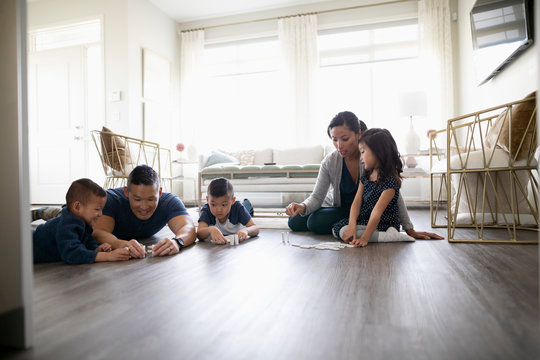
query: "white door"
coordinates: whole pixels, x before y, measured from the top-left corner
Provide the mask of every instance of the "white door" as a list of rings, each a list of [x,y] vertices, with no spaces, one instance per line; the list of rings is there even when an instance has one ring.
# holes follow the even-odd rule
[[[76,46],[33,53],[29,54],[28,88],[29,120],[30,186],[30,200],[32,204],[65,204],[65,194],[72,181],[86,176],[85,158],[87,159],[87,148],[85,138],[86,127],[85,118],[85,92],[86,88],[84,70],[85,49],[81,46]]]

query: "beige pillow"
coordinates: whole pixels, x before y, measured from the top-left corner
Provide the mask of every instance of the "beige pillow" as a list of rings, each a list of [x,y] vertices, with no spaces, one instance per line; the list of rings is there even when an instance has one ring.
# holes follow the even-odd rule
[[[102,140],[102,149],[105,159],[106,164],[115,170],[125,173],[126,171],[126,165],[131,163],[132,161],[128,150],[126,150],[126,145],[120,137],[112,135],[114,134],[111,130],[104,126],[103,125],[101,134]]]
[[[245,150],[233,152],[218,150],[221,152],[231,156],[239,160],[241,166],[242,165],[254,165],[255,161],[255,150]]]
[[[504,111],[499,115],[486,137],[485,143],[488,148],[492,148],[496,145],[509,152],[511,147],[512,151],[511,156],[513,157],[518,153],[517,160],[527,157],[530,151],[536,149],[537,145],[537,136],[535,131],[536,127],[536,102],[535,91],[524,98],[530,100],[513,106],[511,111],[511,133],[510,135],[508,120],[510,117],[507,113],[508,109]],[[520,149],[519,147],[523,139]]]

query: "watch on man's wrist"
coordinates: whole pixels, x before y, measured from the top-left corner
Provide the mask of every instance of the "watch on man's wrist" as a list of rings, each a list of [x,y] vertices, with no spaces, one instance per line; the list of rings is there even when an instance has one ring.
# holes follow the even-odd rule
[[[180,238],[182,237],[174,237],[173,240],[176,240],[177,244],[178,242],[179,248],[180,249],[181,249],[185,246],[184,243],[184,241]]]

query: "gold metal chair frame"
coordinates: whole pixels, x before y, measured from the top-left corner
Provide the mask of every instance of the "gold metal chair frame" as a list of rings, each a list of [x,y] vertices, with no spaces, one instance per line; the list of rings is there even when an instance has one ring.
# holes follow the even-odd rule
[[[538,197],[539,183],[533,173],[538,171],[535,157],[536,145],[536,105],[528,122],[524,134],[519,140],[517,149],[509,149],[507,166],[501,167],[493,167],[494,150],[486,148],[485,139],[490,129],[495,125],[495,121],[502,112],[507,109],[506,113],[510,148],[512,143],[512,107],[531,100],[531,97],[465,115],[448,120],[446,129],[430,134],[430,180],[431,186],[430,207],[431,227],[448,227],[448,241],[453,242],[508,243],[538,243],[538,240],[518,240],[517,230],[538,231],[538,218],[539,214]],[[463,199],[468,210],[469,224],[458,223],[458,212],[460,203]],[[459,238],[456,228],[465,228],[474,229],[477,235],[476,239]],[[481,151],[483,168],[470,168],[471,153]],[[507,239],[490,238],[485,229],[506,229]],[[522,220],[523,214],[519,210],[519,206],[527,208],[527,214],[534,218],[535,224],[524,224]],[[446,160],[446,169],[434,169],[435,162]],[[516,159],[523,147],[529,149],[525,159]],[[446,211],[447,223],[443,224],[436,222]],[[459,168],[451,168],[451,159],[459,160]],[[502,186],[504,179],[509,181],[508,189]],[[435,140],[437,136],[446,140],[445,144]],[[532,202],[528,198],[528,185],[531,192]],[[502,127],[496,136],[498,142],[502,131]],[[503,212],[505,206],[510,208],[510,212]],[[525,174],[526,182],[519,178]],[[455,204],[451,201],[455,197]]]
[[[100,159],[105,176],[104,189],[125,186],[129,174],[133,168],[139,165],[145,164],[153,168],[158,174],[163,190],[169,192],[172,190],[172,161],[170,149],[164,148],[157,143],[114,133],[95,130],[90,132]],[[106,152],[105,149],[112,149]]]

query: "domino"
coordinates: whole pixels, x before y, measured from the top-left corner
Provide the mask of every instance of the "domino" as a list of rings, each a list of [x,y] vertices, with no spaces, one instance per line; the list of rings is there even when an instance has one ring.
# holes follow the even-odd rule
[[[226,240],[227,240],[227,244],[232,245],[239,245],[239,241],[238,236],[237,234],[233,234],[225,236]]]
[[[143,245],[145,252],[147,255],[151,255],[153,251],[153,246],[155,245]]]

